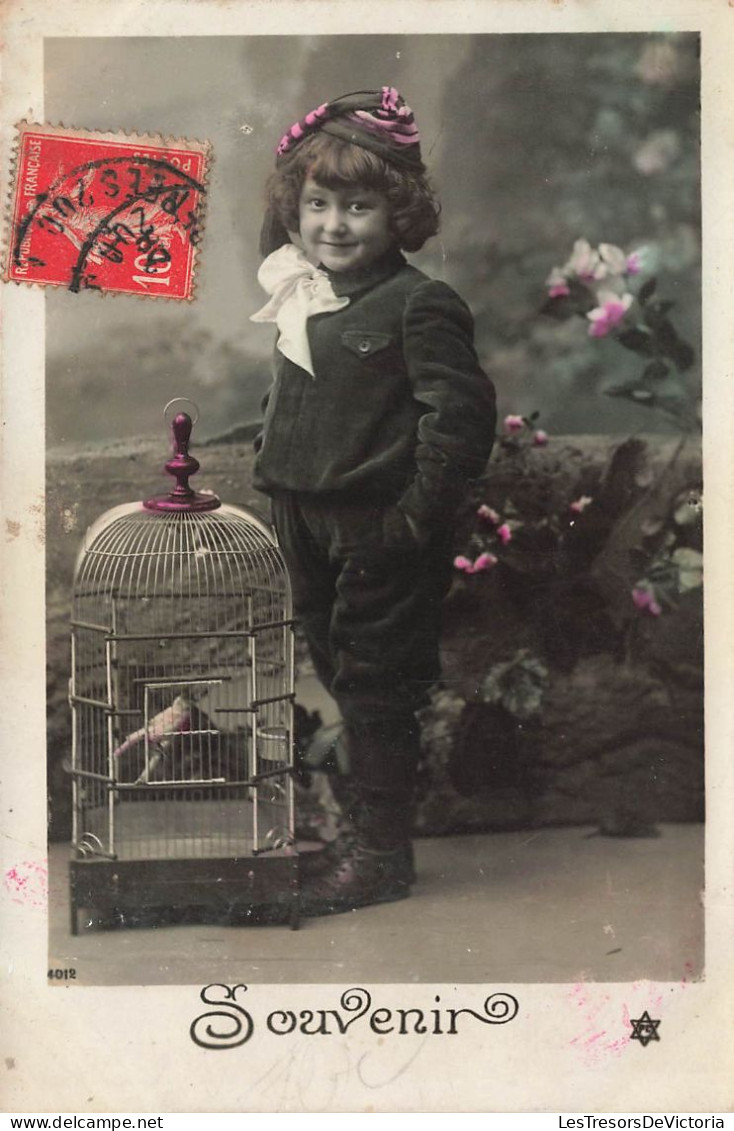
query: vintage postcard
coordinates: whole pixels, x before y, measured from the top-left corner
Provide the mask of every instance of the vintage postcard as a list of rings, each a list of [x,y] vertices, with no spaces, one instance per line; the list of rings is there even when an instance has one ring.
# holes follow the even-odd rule
[[[725,1],[436,0],[435,4],[308,0],[13,3],[2,5],[2,683],[8,721],[3,740],[3,1111],[21,1113],[202,1112],[730,1112],[732,1105],[732,908],[731,495],[732,98],[733,6]],[[391,671],[387,640],[422,687],[416,730],[399,732],[400,680],[374,696],[385,719],[360,746],[348,711],[366,673],[354,656]],[[357,497],[362,526],[345,533],[373,556],[330,550],[331,621],[313,596],[325,580],[310,560],[317,526],[352,521]],[[443,598],[440,681],[419,653]],[[381,747],[417,742],[409,788]],[[268,395],[275,337],[290,385]],[[289,181],[282,169],[315,138],[310,165]],[[376,584],[376,535],[377,524],[391,568]],[[430,519],[442,491],[453,507],[451,525]],[[399,626],[373,644],[369,626],[391,616]],[[409,477],[397,451],[415,427]]]

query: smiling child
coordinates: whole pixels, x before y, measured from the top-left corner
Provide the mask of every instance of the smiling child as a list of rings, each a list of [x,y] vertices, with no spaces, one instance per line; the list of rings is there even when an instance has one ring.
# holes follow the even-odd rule
[[[317,674],[339,705],[349,766],[351,805],[342,831],[318,867],[304,868],[301,897],[303,914],[325,914],[406,897],[414,880],[411,834],[419,736],[416,714],[439,675],[440,605],[450,583],[454,520],[468,481],[484,472],[497,425],[493,387],[476,358],[471,311],[452,289],[408,264],[402,251],[417,251],[438,229],[438,209],[421,157],[419,135],[412,112],[394,88],[385,87],[326,102],[293,126],[279,143],[262,238],[265,259],[257,277],[271,298],[252,320],[277,323],[275,377],[267,399],[263,431],[256,444],[255,485],[271,497],[274,522],[291,578],[295,610],[306,637]]]

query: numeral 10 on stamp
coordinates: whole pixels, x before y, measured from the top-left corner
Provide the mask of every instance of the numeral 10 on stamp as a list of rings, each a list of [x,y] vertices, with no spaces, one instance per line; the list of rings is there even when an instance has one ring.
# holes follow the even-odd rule
[[[3,275],[4,280],[62,287],[74,292],[90,289],[187,300],[193,298],[196,255],[201,239],[209,148],[206,143],[155,139],[67,130],[61,127],[23,125],[18,126],[19,142],[12,187],[11,221]]]

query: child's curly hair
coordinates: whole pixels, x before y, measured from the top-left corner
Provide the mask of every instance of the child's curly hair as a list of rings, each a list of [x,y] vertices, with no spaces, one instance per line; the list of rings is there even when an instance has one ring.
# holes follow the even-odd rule
[[[301,142],[290,155],[282,158],[266,185],[267,211],[260,242],[261,253],[266,256],[288,240],[287,232],[297,232],[299,227],[299,201],[304,181],[310,177],[324,187],[333,190],[355,185],[385,193],[390,205],[391,223],[397,246],[408,252],[417,251],[439,228],[440,206],[424,172],[402,169],[364,148],[323,132],[319,132]]]

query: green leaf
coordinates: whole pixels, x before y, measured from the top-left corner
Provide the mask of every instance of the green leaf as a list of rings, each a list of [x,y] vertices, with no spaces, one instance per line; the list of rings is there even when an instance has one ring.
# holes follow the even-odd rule
[[[641,305],[644,305],[647,301],[655,292],[657,285],[657,279],[652,276],[641,288],[637,297]]]
[[[685,372],[691,367],[695,359],[695,352],[692,346],[684,341],[679,339],[677,347],[671,356],[674,363],[680,372]]]
[[[661,353],[673,361],[679,371],[683,372],[690,368],[695,358],[695,352],[691,346],[680,338],[672,324],[668,319],[663,319],[656,329],[656,339]]]
[[[700,523],[702,518],[701,509],[701,501],[699,496],[691,494],[676,507],[673,515],[674,521],[678,526],[685,526]]]
[[[658,358],[647,364],[642,374],[642,380],[660,380],[665,378],[670,372],[670,368],[663,360]]]
[[[549,676],[548,668],[543,662],[525,649],[520,649],[511,661],[494,665],[483,681],[481,687],[481,695],[485,702],[503,706],[509,713],[520,719],[528,719],[539,713]]]
[[[609,396],[626,398],[644,407],[657,409],[671,416],[680,425],[688,420],[689,413],[686,398],[681,396],[659,396],[651,390],[635,382],[627,385],[611,386],[602,390],[605,395]]]
[[[661,587],[673,588],[677,585],[678,577],[678,570],[675,564],[668,557],[654,562],[648,567],[647,573],[647,577],[654,586],[656,590]]]
[[[603,389],[604,394],[608,396],[626,398],[642,404],[653,404],[656,400],[656,395],[649,389],[635,381],[627,384],[612,386]]]
[[[596,306],[596,298],[592,291],[585,285],[571,278],[567,282],[570,294],[553,297],[548,297],[540,308],[540,312],[558,320],[567,320],[575,315],[583,315]]]
[[[605,395],[612,397],[631,397],[632,391],[638,387],[637,382],[608,386],[602,390]]]
[[[546,315],[559,321],[564,321],[568,320],[578,313],[576,306],[569,296],[549,297],[540,308],[540,313]]]
[[[645,323],[653,329],[661,323],[667,313],[674,307],[675,303],[671,300],[664,300],[653,303],[648,303],[644,309],[643,316]]]
[[[642,575],[647,566],[650,557],[649,553],[639,546],[634,546],[629,551],[629,556],[630,564],[637,575]]]
[[[567,280],[571,296],[578,304],[580,309],[584,312],[593,308],[597,305],[596,293],[588,286],[577,279],[573,279]]]
[[[652,336],[648,330],[640,326],[636,326],[622,332],[617,335],[617,341],[626,348],[632,351],[645,356],[649,356],[653,355],[655,351]]]
[[[695,549],[687,547],[681,547],[673,552],[671,556],[673,562],[678,569],[678,583],[681,593],[703,586],[703,555]]]

